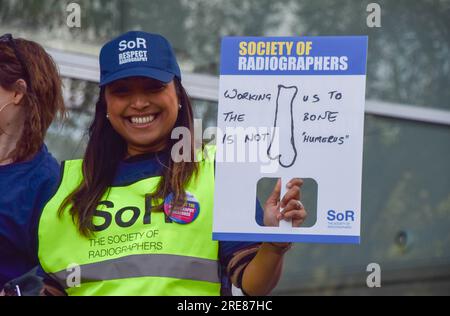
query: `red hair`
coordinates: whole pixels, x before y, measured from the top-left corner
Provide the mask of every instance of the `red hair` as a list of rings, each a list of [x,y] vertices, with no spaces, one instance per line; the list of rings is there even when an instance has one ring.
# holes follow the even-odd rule
[[[9,44],[4,42],[0,43],[0,84],[4,90],[23,92],[24,96],[21,102],[26,109],[24,128],[21,136],[12,155],[13,162],[20,162],[29,159],[37,153],[43,144],[46,132],[58,112],[62,118],[65,112],[64,102],[62,92],[62,83],[55,63],[49,54],[38,44],[34,42],[22,39],[13,39],[16,48],[20,53],[23,65],[20,62],[14,50]],[[17,83],[18,79],[29,80],[25,92],[25,87]]]

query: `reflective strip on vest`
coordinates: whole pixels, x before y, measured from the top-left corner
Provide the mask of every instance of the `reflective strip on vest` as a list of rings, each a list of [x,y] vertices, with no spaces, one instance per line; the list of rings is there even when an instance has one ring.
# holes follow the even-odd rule
[[[219,267],[217,261],[192,257],[180,256],[174,255],[153,254],[149,255],[136,255],[89,264],[79,266],[81,273],[81,283],[85,283],[110,280],[140,277],[167,277],[192,280],[197,281],[204,281],[214,283],[220,283],[218,272]],[[68,288],[66,281],[71,273],[70,271],[64,270],[51,275],[59,281],[62,287]]]

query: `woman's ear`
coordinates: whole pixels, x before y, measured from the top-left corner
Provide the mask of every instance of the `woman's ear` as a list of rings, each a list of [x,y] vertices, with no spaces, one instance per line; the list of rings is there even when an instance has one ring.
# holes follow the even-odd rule
[[[21,102],[27,90],[27,84],[25,80],[21,79],[20,79],[16,81],[15,85],[13,101],[15,105],[17,105],[21,104]]]

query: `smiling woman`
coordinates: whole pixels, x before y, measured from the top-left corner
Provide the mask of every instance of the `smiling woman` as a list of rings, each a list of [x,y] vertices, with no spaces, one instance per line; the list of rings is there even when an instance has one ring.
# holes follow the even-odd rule
[[[128,32],[106,44],[100,52],[101,77],[99,98],[96,105],[95,116],[89,130],[89,140],[84,159],[64,162],[60,187],[44,208],[39,225],[39,262],[48,279],[54,279],[68,295],[206,295],[231,294],[232,285],[251,295],[265,295],[272,290],[280,277],[283,257],[290,245],[283,243],[261,243],[221,242],[212,240],[212,226],[215,171],[213,160],[215,147],[205,146],[206,157],[195,151],[194,144],[193,112],[191,102],[182,84],[179,67],[169,42],[163,36],[141,32]],[[301,180],[295,178],[287,186],[287,194],[280,200],[281,183],[276,185],[272,194],[260,211],[268,225],[277,226],[282,218],[301,224],[307,212],[296,202],[300,197]],[[188,152],[187,159],[177,161],[170,155],[177,139],[171,139],[174,128],[184,128],[190,131],[191,143],[182,150]],[[80,264],[81,286],[67,287],[67,266],[74,263]],[[149,60],[131,60],[124,64],[117,55],[145,49]],[[285,211],[279,213],[280,202]],[[125,239],[116,236],[134,236]]]
[[[128,149],[128,155],[131,156],[144,153],[164,150],[168,144],[167,134],[168,136],[177,119],[179,107],[178,106],[178,98],[174,81],[167,84],[157,80],[143,77],[136,77],[128,79],[116,81],[108,85],[105,91],[108,115],[109,120],[114,129],[126,140]]]

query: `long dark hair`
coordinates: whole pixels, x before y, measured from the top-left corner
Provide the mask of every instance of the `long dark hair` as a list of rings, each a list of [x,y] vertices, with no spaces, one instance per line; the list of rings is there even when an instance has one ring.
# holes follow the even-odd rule
[[[101,198],[112,184],[119,164],[125,157],[127,150],[127,145],[125,141],[114,129],[106,117],[107,111],[105,95],[105,89],[101,87],[99,98],[96,104],[95,117],[89,129],[89,139],[82,166],[83,179],[80,185],[69,195],[65,199],[59,209],[60,217],[66,208],[70,207],[69,211],[81,234],[87,237],[92,235],[93,227],[93,217]],[[169,192],[174,194],[174,207],[179,207],[185,202],[186,194],[184,188],[194,174],[198,173],[198,166],[194,158],[194,135],[193,112],[191,101],[179,79],[174,79],[176,91],[181,107],[174,127],[185,127],[189,129],[191,137],[190,161],[175,162],[169,158],[168,165],[163,168],[162,176],[155,192],[149,192],[153,201],[163,200]],[[175,141],[169,136],[167,149],[170,151]],[[160,202],[154,210],[162,211],[163,206]]]

